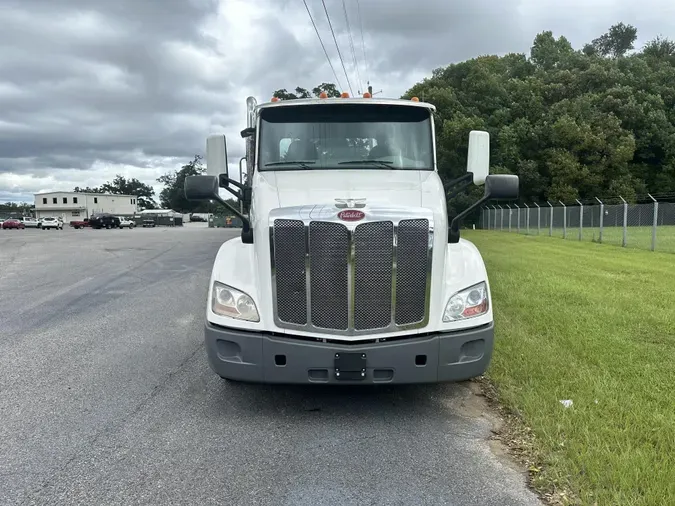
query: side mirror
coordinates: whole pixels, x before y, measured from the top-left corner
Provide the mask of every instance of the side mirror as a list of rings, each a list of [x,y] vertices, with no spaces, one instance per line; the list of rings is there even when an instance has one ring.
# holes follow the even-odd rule
[[[217,176],[209,175],[198,175],[194,176],[188,176],[185,178],[184,189],[186,200],[193,200],[197,201],[202,200],[214,200],[219,198],[219,180]]]
[[[488,132],[475,130],[470,132],[469,137],[467,160],[467,172],[473,174],[473,183],[476,185],[483,185],[489,173],[490,153],[490,137]]]
[[[519,178],[517,175],[505,174],[495,174],[485,176],[485,188],[483,197],[460,213],[453,219],[448,230],[448,243],[456,243],[460,240],[459,226],[464,217],[489,200],[513,200],[518,198],[519,192]]]
[[[221,134],[215,134],[207,136],[206,151],[207,175],[216,177],[219,181],[221,174],[228,178],[228,169],[226,143],[225,135]]]
[[[484,194],[487,199],[492,200],[514,200],[518,198],[519,194],[519,178],[517,175],[505,174],[495,174],[486,176],[485,185],[485,190]]]

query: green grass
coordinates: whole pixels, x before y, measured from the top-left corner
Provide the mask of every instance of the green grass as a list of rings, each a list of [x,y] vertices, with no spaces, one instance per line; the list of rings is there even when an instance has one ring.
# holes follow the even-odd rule
[[[650,250],[652,243],[652,227],[627,227],[626,247],[631,248]],[[656,251],[675,253],[675,226],[657,226]],[[621,246],[623,239],[623,227],[603,227],[602,243],[605,244]],[[582,241],[599,242],[600,234],[600,227],[583,227],[582,232]],[[566,233],[566,240],[579,240],[579,227],[572,228],[568,227]],[[552,237],[563,238],[563,228],[553,228]],[[550,230],[546,227],[542,227],[539,235],[548,236]],[[530,235],[537,235],[536,225],[530,228]],[[519,233],[526,234],[526,229],[522,226]],[[512,228],[512,233],[516,232],[516,228]]]
[[[554,483],[566,485],[585,504],[612,505],[656,505],[675,504],[675,255],[556,238],[528,236],[492,231],[465,231],[462,236],[476,243],[485,260],[491,282],[497,331],[495,350],[488,376],[497,389],[501,402],[521,415],[523,422],[533,430],[536,456],[542,465],[533,485],[548,490]],[[559,401],[571,398],[573,406],[565,409]]]

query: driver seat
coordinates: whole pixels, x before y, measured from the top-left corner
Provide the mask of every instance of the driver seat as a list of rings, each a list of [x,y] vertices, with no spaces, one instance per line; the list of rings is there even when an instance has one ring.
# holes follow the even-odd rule
[[[315,145],[311,142],[306,140],[297,140],[292,142],[289,146],[284,159],[290,161],[303,161],[318,160],[318,152]]]

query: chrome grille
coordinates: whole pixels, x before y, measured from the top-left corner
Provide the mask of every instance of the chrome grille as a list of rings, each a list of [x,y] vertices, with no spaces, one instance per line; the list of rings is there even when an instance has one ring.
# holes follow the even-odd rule
[[[296,324],[305,324],[307,320],[307,302],[305,260],[305,233],[303,221],[295,220],[275,220],[275,234],[274,263],[276,267],[276,289],[277,293],[276,306],[278,318],[284,322]]]
[[[419,220],[404,220],[399,222],[397,234],[396,296],[395,317],[395,324],[400,325],[410,324],[423,321],[425,314],[425,299],[428,271],[426,264],[419,259],[426,257],[428,234],[428,220],[417,219]]]
[[[403,211],[395,208],[367,209],[365,218],[355,223],[338,220],[335,206],[310,206],[274,210],[270,216],[270,247],[272,267],[272,284],[275,321],[279,327],[330,334],[347,335],[371,334],[423,327],[427,324],[430,292],[433,225],[431,212],[423,209],[403,210],[409,219],[401,220],[396,216]]]
[[[313,325],[320,328],[346,330],[348,326],[348,275],[349,235],[346,226],[337,223],[323,222],[317,222],[310,223],[309,230],[309,239],[311,319]]]
[[[387,327],[391,323],[392,292],[393,224],[390,222],[373,222],[356,226],[354,234],[354,328],[358,330],[374,329]]]

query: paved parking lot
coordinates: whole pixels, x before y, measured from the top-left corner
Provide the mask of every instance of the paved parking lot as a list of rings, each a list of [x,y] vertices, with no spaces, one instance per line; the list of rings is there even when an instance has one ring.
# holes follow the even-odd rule
[[[188,225],[184,227],[125,230],[0,230],[0,504],[135,504],[320,505],[324,504],[479,505],[539,504],[527,490],[521,473],[492,450],[488,440],[491,424],[480,403],[465,384],[371,389],[230,385],[210,372],[201,340],[206,288],[215,251],[234,232]]]

